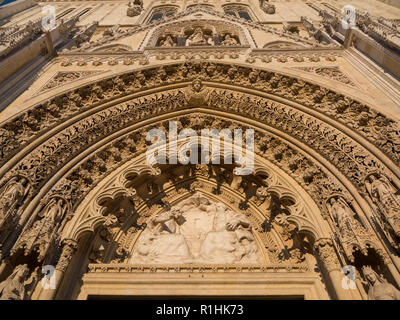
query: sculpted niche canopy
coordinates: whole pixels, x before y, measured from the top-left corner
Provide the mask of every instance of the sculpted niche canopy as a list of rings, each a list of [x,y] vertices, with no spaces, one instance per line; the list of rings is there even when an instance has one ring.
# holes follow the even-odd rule
[[[354,0],[351,7],[344,1],[241,1],[143,0],[87,3],[17,0],[0,11],[0,110],[0,300],[121,298],[150,296],[241,296],[273,298],[400,300],[400,93],[399,20],[400,8],[375,0],[373,13],[362,0]],[[246,170],[246,157],[251,157],[251,170]],[[46,18],[40,11],[49,4]],[[149,132],[162,132],[156,140]]]

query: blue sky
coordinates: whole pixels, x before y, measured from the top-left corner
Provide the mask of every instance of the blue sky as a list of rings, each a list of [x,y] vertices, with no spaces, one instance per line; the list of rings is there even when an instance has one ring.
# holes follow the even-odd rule
[[[0,6],[10,3],[15,1],[17,0],[3,0],[5,1],[1,0],[0,1]]]

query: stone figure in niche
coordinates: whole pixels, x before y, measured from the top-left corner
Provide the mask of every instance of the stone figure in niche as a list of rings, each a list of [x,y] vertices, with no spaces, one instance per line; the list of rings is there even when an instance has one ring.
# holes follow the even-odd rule
[[[340,197],[336,198],[331,198],[328,203],[328,209],[333,219],[337,225],[339,229],[340,233],[343,237],[352,236],[355,230],[359,230],[363,228],[362,227],[359,221],[355,218],[355,214],[353,211],[345,201],[345,200]]]
[[[388,216],[400,216],[400,196],[396,194],[396,190],[391,184],[386,177],[380,176],[378,179],[375,175],[371,175],[366,183],[367,189],[372,199],[377,203],[379,207],[383,208],[383,209]]]
[[[400,300],[400,291],[393,286],[392,284],[388,283],[386,279],[376,273],[372,268],[368,266],[364,266],[362,269],[363,275],[369,286],[368,293],[368,300]]]
[[[223,41],[222,40],[221,45],[226,46],[234,46],[239,44],[237,40],[233,37],[232,37],[228,34],[226,34]]]
[[[261,262],[261,256],[251,229],[251,225],[246,216],[235,212],[226,207],[223,203],[211,201],[201,193],[195,193],[194,195],[175,206],[169,211],[161,213],[149,219],[146,228],[139,237],[134,247],[132,256],[131,263],[144,263],[148,264],[159,263],[208,263],[217,264],[234,263],[249,264]]]
[[[160,46],[163,47],[172,47],[176,46],[176,44],[170,35],[168,35],[164,41],[163,39],[160,43]]]
[[[180,226],[183,222],[182,212],[180,209],[172,207],[170,211],[164,212],[150,218],[147,224],[147,227],[138,241],[137,246],[137,251],[134,253],[133,258],[134,263],[161,263],[167,261],[170,263],[189,263],[192,261],[192,257],[185,239],[181,233],[180,235]]]
[[[186,41],[185,46],[195,46],[212,45],[214,44],[211,38],[206,37],[203,33],[202,29],[199,27],[197,28],[196,28],[194,32]]]
[[[196,106],[207,105],[209,101],[210,97],[210,91],[208,88],[204,87],[202,81],[199,79],[194,79],[191,84],[185,91],[185,98],[188,104],[191,105]]]
[[[0,300],[24,300],[25,296],[25,285],[24,283],[29,273],[29,270],[26,264],[22,265],[17,265],[10,276],[0,284]]]
[[[24,246],[27,250],[33,246],[40,246],[44,251],[49,242],[52,236],[57,229],[60,221],[61,221],[67,209],[64,203],[64,200],[60,198],[53,198],[46,206],[42,212],[38,214],[41,219],[34,222],[31,228],[24,231],[17,242],[18,246]]]
[[[26,178],[22,178],[18,181],[18,177],[14,177],[9,181],[5,187],[2,195],[0,201],[0,224],[9,214],[13,212],[21,206],[25,197],[29,193],[30,186]]]
[[[42,225],[42,232],[44,227],[45,231],[45,232],[49,231],[55,227],[62,218],[63,217],[66,210],[66,208],[64,205],[64,200],[60,198],[57,199],[53,198],[48,205],[47,205],[43,214],[43,219],[41,220],[40,221]]]

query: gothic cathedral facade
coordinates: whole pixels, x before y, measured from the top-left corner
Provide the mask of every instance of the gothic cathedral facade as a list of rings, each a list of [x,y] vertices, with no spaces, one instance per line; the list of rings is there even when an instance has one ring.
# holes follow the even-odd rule
[[[0,7],[0,299],[94,299],[110,297],[167,296],[234,296],[293,299],[354,299],[359,300],[400,299],[400,1],[238,0],[76,0],[54,1],[16,0]],[[251,155],[251,168],[244,170],[243,154]],[[198,144],[207,128],[210,134],[205,144]],[[160,132],[156,143],[150,132]]]

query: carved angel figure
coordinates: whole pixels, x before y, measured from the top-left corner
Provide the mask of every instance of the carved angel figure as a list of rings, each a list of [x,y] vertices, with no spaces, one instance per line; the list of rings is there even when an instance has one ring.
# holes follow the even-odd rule
[[[378,178],[374,175],[369,176],[369,181],[370,182],[366,181],[366,187],[372,199],[379,207],[383,209],[388,216],[400,215],[400,196],[396,194],[396,190],[385,176],[381,176]]]
[[[25,296],[25,287],[24,283],[28,275],[29,270],[26,264],[22,265],[18,265],[7,279],[0,283],[0,300],[24,300]]]
[[[365,279],[368,283],[369,287],[368,292],[368,300],[400,300],[400,291],[393,286],[392,284],[388,283],[386,279],[376,273],[372,268],[368,266],[364,266],[362,269],[363,274]]]

